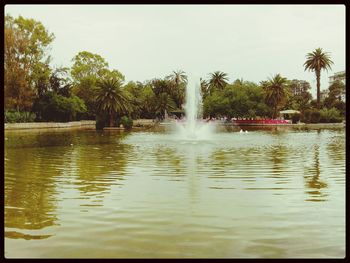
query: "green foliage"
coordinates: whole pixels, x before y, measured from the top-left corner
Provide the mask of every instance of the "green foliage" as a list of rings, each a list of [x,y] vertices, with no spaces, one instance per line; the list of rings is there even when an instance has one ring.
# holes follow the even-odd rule
[[[171,82],[167,84],[170,86],[170,94],[175,103],[177,108],[180,109],[185,100],[185,91],[187,84],[188,81],[187,76],[183,70],[172,71],[174,72],[170,75],[165,78]]]
[[[228,77],[226,73],[218,71],[214,71],[216,72],[210,74],[210,78],[208,82],[209,86],[208,85],[209,90],[209,94],[213,92],[215,90],[221,90],[225,88],[225,87],[228,83]]]
[[[127,93],[122,89],[122,83],[120,79],[114,78],[109,79],[105,79],[97,83],[97,94],[95,98],[97,104],[97,108],[100,113],[108,113],[110,116],[110,126],[113,127],[114,125],[114,115],[120,115],[124,113],[128,113],[130,106],[129,98]]]
[[[263,87],[265,97],[265,101],[268,106],[272,107],[273,111],[272,118],[276,118],[277,116],[278,110],[284,106],[288,95],[288,87],[290,82],[286,78],[281,76],[280,74],[276,74],[273,78],[270,78],[266,81],[262,81],[261,83],[262,89]]]
[[[302,112],[303,112],[308,108],[310,107],[310,104],[312,97],[311,93],[309,91],[311,88],[309,83],[305,81],[301,80],[293,79],[288,87],[287,98],[284,108],[289,109],[298,110]]]
[[[204,117],[215,117],[226,116],[231,118],[236,117],[242,118],[244,117],[249,118],[253,118],[259,116],[265,116],[270,115],[271,111],[264,101],[263,91],[262,88],[251,82],[237,82],[231,85],[227,85],[222,91],[219,90],[215,91],[210,95],[205,98],[203,102],[203,113]]]
[[[105,128],[108,122],[108,115],[106,114],[99,113],[101,114],[96,115],[96,122],[95,127],[96,125],[96,130],[103,130],[104,126]]]
[[[49,45],[54,40],[54,35],[47,30],[42,23],[33,19],[27,19],[20,16],[16,19],[8,15],[5,18],[5,66],[5,81],[4,85],[5,95],[5,109],[30,110],[33,102],[34,96],[43,93],[47,88],[50,72],[49,63],[51,59],[47,53]]]
[[[324,100],[323,105],[329,109],[334,108],[335,108],[345,117],[345,113],[346,105],[344,100],[343,102],[343,98],[345,98],[345,84],[341,81],[337,80],[330,85],[327,92],[325,93],[327,94],[325,99]]]
[[[306,57],[307,59],[304,64],[305,68],[305,70],[314,71],[316,75],[317,87],[317,108],[320,108],[320,82],[321,70],[325,69],[326,70],[331,69],[331,64],[332,66],[333,62],[330,58],[330,57],[329,53],[325,52],[323,52],[322,48],[317,48],[314,52],[308,53]]]
[[[340,112],[335,108],[327,109],[328,108],[324,108],[320,110],[320,122],[331,123],[337,123],[342,122],[343,119]]]
[[[84,103],[81,99],[74,95],[68,98],[61,95],[56,94],[53,92],[46,92],[43,96],[39,98],[34,102],[33,109],[37,114],[39,120],[44,121],[59,121],[63,122],[75,120],[79,117],[79,114],[85,113],[87,109]]]
[[[321,114],[320,116],[320,111],[317,109],[313,108],[311,109],[305,110],[304,114],[301,120],[302,122],[309,123],[318,123],[320,120]]]
[[[99,81],[106,79],[118,79],[122,82],[125,78],[118,70],[108,70],[108,64],[105,59],[100,56],[101,55],[91,53],[86,51],[82,51],[77,54],[73,59],[73,65],[70,72],[73,79],[73,88],[72,90],[74,94],[83,99],[88,109],[88,116],[94,116],[98,113],[97,104],[95,100],[96,96],[98,95],[96,87]]]
[[[34,122],[36,117],[36,114],[31,112],[10,111],[5,111],[4,115],[4,119],[5,123],[21,123],[30,122]]]
[[[293,113],[291,117],[292,123],[298,123],[299,122],[301,117],[299,113],[294,113],[294,115]]]
[[[310,122],[313,123],[318,123],[320,120],[320,111],[318,110],[313,110],[311,113],[310,118]]]
[[[91,53],[86,51],[82,51],[77,54],[73,59],[73,65],[71,69],[71,74],[74,81],[74,82],[78,83],[84,79],[88,78],[92,76],[96,78],[98,77],[102,77],[103,75],[103,71],[107,69],[108,67],[108,63],[100,55]]]
[[[132,118],[125,116],[123,116],[120,120],[120,124],[122,124],[124,128],[128,130],[132,128],[133,124],[133,122]]]

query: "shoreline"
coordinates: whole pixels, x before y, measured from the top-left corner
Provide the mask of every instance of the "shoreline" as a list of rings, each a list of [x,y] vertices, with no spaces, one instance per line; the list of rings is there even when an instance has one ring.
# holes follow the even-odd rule
[[[52,129],[73,128],[95,128],[95,125],[96,121],[92,120],[81,120],[83,121],[63,122],[41,122],[19,123],[5,123],[4,126],[4,130],[24,130],[43,129]]]
[[[4,123],[4,131],[33,130],[51,130],[84,129],[96,129],[96,120],[80,120],[82,121],[64,122],[41,122],[19,123]],[[134,121],[133,129],[144,128],[148,128],[157,125],[157,122],[153,121],[153,119],[139,119]],[[106,127],[103,129],[115,129],[124,130],[124,128],[114,127],[110,128]]]
[[[83,121],[65,122],[42,122],[20,123],[4,123],[4,130],[34,130],[47,129],[51,130],[64,129],[95,129],[96,121],[92,120],[81,120]],[[294,127],[317,128],[327,128],[342,127],[346,128],[346,123],[314,123],[304,124],[306,123],[298,124],[246,124],[237,125],[229,123],[223,123],[222,126],[242,127],[240,126],[249,127]],[[134,120],[134,124],[132,128],[133,129],[151,128],[159,124],[162,126],[164,125],[168,125],[172,122],[164,122],[158,123],[151,119],[137,119],[139,120]],[[105,127],[104,130],[124,130],[124,128],[116,127]]]

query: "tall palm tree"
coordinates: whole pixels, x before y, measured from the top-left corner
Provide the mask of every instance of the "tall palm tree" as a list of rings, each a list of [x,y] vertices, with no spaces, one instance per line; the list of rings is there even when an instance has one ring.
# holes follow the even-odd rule
[[[278,110],[283,104],[284,103],[287,96],[287,90],[289,82],[286,78],[282,77],[280,74],[276,74],[273,78],[269,78],[268,81],[262,81],[261,83],[261,87],[262,85],[265,95],[265,100],[267,104],[273,108],[273,118],[276,118]]]
[[[95,98],[99,111],[105,112],[109,114],[110,120],[110,127],[114,127],[114,119],[116,114],[127,113],[129,106],[129,100],[127,96],[122,89],[122,80],[114,78],[108,78],[110,79],[105,79],[97,83],[97,94]]]
[[[316,75],[317,87],[317,108],[320,108],[320,80],[321,70],[323,69],[327,69],[325,70],[331,69],[331,64],[334,64],[332,60],[330,58],[329,53],[325,52],[323,52],[322,48],[318,48],[314,51],[310,53],[309,52],[306,56],[306,60],[307,59],[304,64],[305,68],[305,70],[314,71]]]
[[[213,72],[215,73],[210,73],[209,86],[211,92],[214,88],[217,88],[222,90],[225,87],[228,82],[228,77],[226,73],[218,71]]]
[[[167,76],[167,79],[171,80],[176,86],[178,86],[183,83],[186,84],[187,84],[188,79],[187,76],[183,70],[176,70],[178,71],[173,71],[173,73],[171,75]]]
[[[178,108],[181,108],[181,106],[184,102],[185,96],[185,90],[188,80],[186,73],[182,70],[172,71],[174,72],[170,75],[165,78],[169,81],[173,88],[171,90],[171,94]]]

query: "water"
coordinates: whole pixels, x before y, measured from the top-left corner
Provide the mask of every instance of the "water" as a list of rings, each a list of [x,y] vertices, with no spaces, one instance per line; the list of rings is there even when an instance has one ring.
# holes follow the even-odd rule
[[[5,256],[9,258],[31,257],[36,258],[185,258],[189,257],[202,258],[208,257],[223,258],[343,258],[345,254],[345,129],[306,130],[280,127],[270,130],[250,129],[249,133],[227,132],[215,132],[211,140],[178,141],[173,133],[162,130],[132,132],[106,131],[102,133],[86,130],[49,132],[45,131],[5,132]]]

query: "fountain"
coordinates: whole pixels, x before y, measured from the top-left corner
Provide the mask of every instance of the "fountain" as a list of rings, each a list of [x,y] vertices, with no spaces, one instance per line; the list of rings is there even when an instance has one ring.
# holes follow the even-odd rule
[[[178,121],[175,126],[176,133],[180,139],[185,140],[207,140],[211,138],[216,128],[213,122],[205,122],[202,118],[202,99],[200,86],[199,81],[197,82],[195,78],[190,78],[186,90],[186,95],[185,112],[186,116],[184,120]]]

